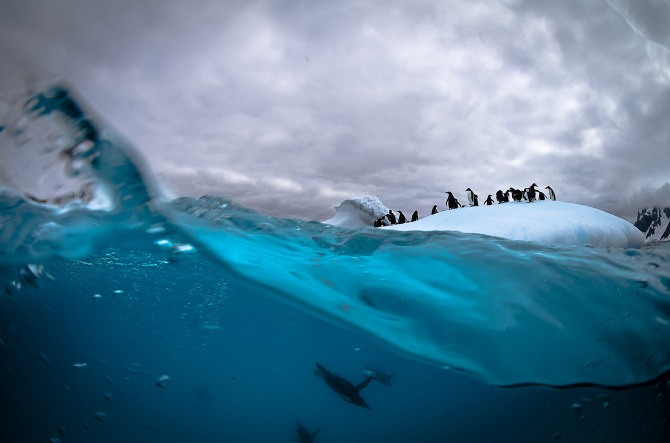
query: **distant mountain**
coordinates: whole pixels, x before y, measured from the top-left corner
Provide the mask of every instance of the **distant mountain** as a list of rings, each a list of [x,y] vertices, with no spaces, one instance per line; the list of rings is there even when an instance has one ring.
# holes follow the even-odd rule
[[[670,208],[666,208],[662,209],[654,207],[638,211],[637,220],[634,224],[637,228],[645,234],[645,240],[648,241],[656,240],[665,241],[670,241]]]

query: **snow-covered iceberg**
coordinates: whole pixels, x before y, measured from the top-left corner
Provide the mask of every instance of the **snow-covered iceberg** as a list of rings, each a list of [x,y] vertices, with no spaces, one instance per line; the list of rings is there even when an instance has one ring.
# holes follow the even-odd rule
[[[489,206],[467,207],[438,213],[410,223],[392,225],[382,228],[403,231],[455,231],[467,233],[483,234],[512,240],[529,241],[560,245],[583,245],[588,244],[595,247],[640,248],[644,242],[644,235],[633,225],[625,220],[595,208],[571,203],[554,201],[537,201],[532,203],[514,202]],[[348,199],[338,207],[336,216],[324,223],[346,227],[356,227],[360,225],[342,223],[352,220],[367,221],[370,213],[380,213],[374,210],[381,206],[386,209],[376,197],[367,199],[360,197],[354,200],[359,204],[350,204]],[[364,202],[374,202],[374,206],[366,207]]]
[[[335,207],[336,214],[330,219],[323,222],[330,225],[349,228],[355,228],[367,226],[372,226],[375,221],[389,212],[389,209],[375,196],[363,196],[346,199],[340,205]]]

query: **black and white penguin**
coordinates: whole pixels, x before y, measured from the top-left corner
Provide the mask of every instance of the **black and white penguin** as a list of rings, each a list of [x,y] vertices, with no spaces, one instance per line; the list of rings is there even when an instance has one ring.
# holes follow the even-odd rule
[[[533,188],[537,187],[537,184],[533,183],[528,189],[528,198],[529,202],[532,202],[536,200],[537,199],[536,194],[539,191]]]
[[[504,203],[509,201],[509,199],[507,195],[507,193],[503,193],[502,190],[498,190],[496,193],[496,199],[498,203],[499,204]]]
[[[431,212],[431,215],[437,214],[439,212],[437,208],[437,205],[434,205]]]
[[[511,194],[513,201],[518,202],[520,202],[523,198],[523,191],[510,187],[509,191]]]
[[[490,193],[484,203],[486,205],[493,205],[494,201],[493,203],[492,195]]]
[[[554,191],[550,186],[546,186],[546,188],[544,188],[548,190],[549,196],[548,194],[549,199],[554,201],[556,200],[556,196]]]
[[[418,210],[415,210],[413,213],[411,218],[411,222],[414,222],[419,220],[419,217]]]
[[[454,209],[461,207],[460,203],[458,201],[453,195],[451,192],[447,191],[448,197],[446,201],[446,205],[449,210]]]
[[[537,193],[538,197],[539,198],[537,199],[541,201],[546,200],[546,196],[543,192],[538,190]]]
[[[478,196],[479,195],[475,194],[473,196],[473,202],[474,202],[473,206],[479,206],[478,203]]]
[[[473,191],[469,187],[465,190],[466,192],[466,193],[468,200],[470,206],[474,206],[474,197],[475,195]]]
[[[323,378],[325,382],[329,387],[343,398],[347,402],[369,409],[370,408],[360,394],[360,391],[368,385],[373,378],[372,376],[368,376],[362,383],[355,385],[338,375],[331,372],[317,362],[315,362],[318,370],[314,370],[314,375]]]
[[[391,225],[396,224],[396,218],[392,211],[393,210],[389,210],[388,214],[386,216],[388,219]]]
[[[397,211],[399,212],[399,216],[397,222],[397,224],[403,224],[407,222],[406,218],[402,212],[403,211]]]

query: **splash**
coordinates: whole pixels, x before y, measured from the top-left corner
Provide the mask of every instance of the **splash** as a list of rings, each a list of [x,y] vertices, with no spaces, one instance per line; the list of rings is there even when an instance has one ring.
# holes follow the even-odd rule
[[[4,98],[0,102],[0,141],[2,148],[2,161],[0,165],[0,194],[2,213],[2,230],[0,234],[0,262],[43,259],[55,255],[74,258],[91,252],[97,239],[114,231],[161,223],[162,218],[154,207],[160,192],[133,149],[82,106],[81,102],[63,85],[53,85],[31,93]]]

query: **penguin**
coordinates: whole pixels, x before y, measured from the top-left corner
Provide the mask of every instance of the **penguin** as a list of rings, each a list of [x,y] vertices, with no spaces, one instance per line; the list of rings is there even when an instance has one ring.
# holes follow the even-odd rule
[[[396,224],[396,220],[395,216],[392,211],[393,210],[389,210],[388,214],[386,216],[388,219],[391,225]]]
[[[556,200],[556,196],[554,191],[550,186],[546,186],[546,188],[544,188],[548,190],[548,194],[549,199],[554,201]]]
[[[437,208],[437,205],[434,205],[431,212],[431,215],[437,214],[439,212]]]
[[[473,206],[477,207],[478,205],[478,196],[477,194],[473,194],[473,202],[474,202]]]
[[[527,201],[529,201],[529,188],[524,188],[522,196],[522,200]]]
[[[475,195],[473,191],[469,187],[465,190],[466,192],[466,193],[468,200],[470,206],[474,206],[474,197]]]
[[[454,209],[461,207],[460,203],[458,201],[453,195],[451,192],[447,191],[448,197],[446,201],[446,205],[449,210]]]
[[[382,222],[382,218],[378,218],[373,224],[374,227],[379,227],[383,226]]]
[[[484,203],[486,205],[493,205],[493,201],[492,196],[490,193]]]
[[[533,183],[528,189],[528,198],[529,202],[532,202],[536,200],[536,193],[540,191],[537,190],[533,188],[537,187],[537,184]]]
[[[498,203],[499,204],[504,203],[509,201],[508,196],[507,198],[507,193],[503,193],[502,190],[498,190],[496,193],[496,199]]]
[[[415,210],[413,213],[411,218],[411,222],[414,222],[419,220],[419,217],[418,210]]]
[[[513,201],[518,202],[520,202],[523,198],[523,191],[510,187],[509,191],[511,194]]]
[[[403,211],[397,211],[399,212],[399,216],[397,222],[397,224],[403,224],[407,222],[406,218],[402,212]]]
[[[542,201],[545,200],[546,200],[546,196],[543,192],[538,190],[537,192],[538,196],[538,200]]]
[[[302,425],[297,420],[297,431],[298,439],[294,439],[290,441],[302,443],[313,443],[316,436],[320,431],[320,429],[313,433],[311,433]]]
[[[365,377],[371,377],[375,380],[388,387],[392,387],[391,380],[394,377],[395,373],[387,374],[379,370],[366,365],[366,369],[361,373]]]
[[[341,396],[346,402],[369,409],[370,408],[360,394],[360,391],[368,385],[373,378],[372,376],[367,377],[362,383],[355,385],[343,378],[331,372],[317,362],[316,361],[317,370],[314,370],[314,375],[321,377],[331,389]]]

